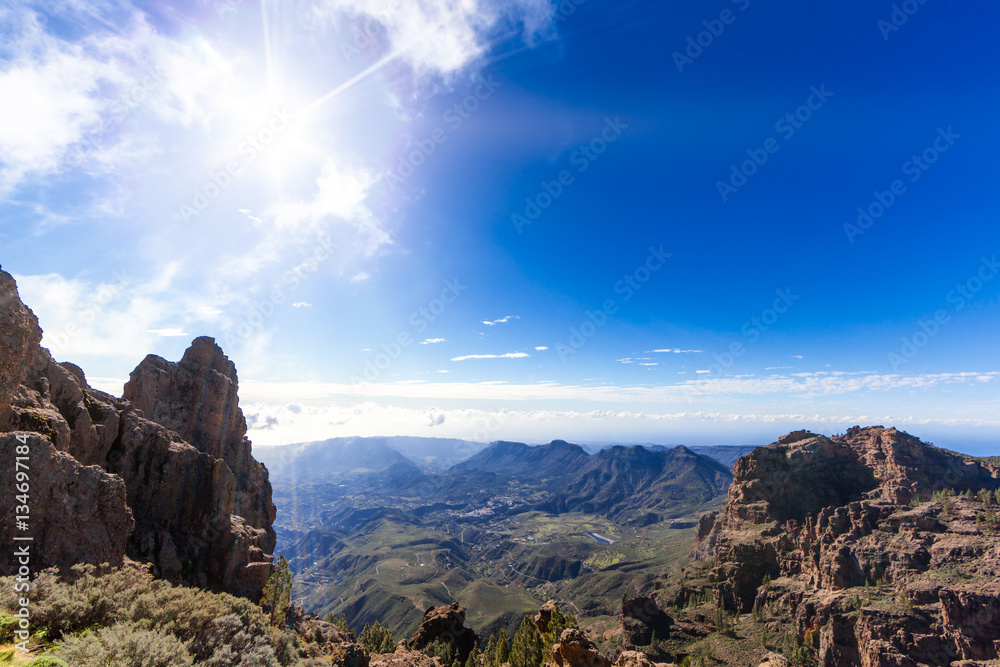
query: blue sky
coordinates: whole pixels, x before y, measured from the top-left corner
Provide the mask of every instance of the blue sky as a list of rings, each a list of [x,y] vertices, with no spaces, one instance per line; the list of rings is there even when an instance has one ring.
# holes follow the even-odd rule
[[[847,2],[794,7],[762,0],[700,2],[340,0],[280,3],[227,0],[182,3],[54,2],[11,5],[1,12],[0,260],[40,319],[55,356],[81,364],[94,385],[117,394],[130,370],[149,352],[177,360],[195,335],[213,335],[239,367],[242,399],[255,444],[268,445],[346,435],[436,435],[459,438],[737,444],[766,443],[800,426],[834,434],[856,424],[893,424],[939,444],[977,453],[995,453],[1000,430],[996,195],[1000,48],[989,29],[1000,17],[994,4]]]

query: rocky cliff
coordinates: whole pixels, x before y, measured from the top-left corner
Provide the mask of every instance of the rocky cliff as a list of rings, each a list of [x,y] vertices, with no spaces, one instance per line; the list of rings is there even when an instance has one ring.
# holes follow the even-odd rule
[[[799,641],[813,649],[820,665],[906,666],[951,664],[958,660],[996,660],[1000,646],[1000,538],[995,526],[1000,509],[1000,468],[933,447],[904,432],[880,427],[853,428],[843,436],[827,437],[803,431],[792,433],[739,459],[734,468],[734,478],[724,510],[704,516],[698,530],[698,555],[714,564],[710,574],[718,607],[737,613],[754,612],[755,618],[783,609],[793,616]]]
[[[178,365],[150,356],[133,372],[125,398],[119,399],[90,387],[82,370],[73,364],[56,362],[45,348],[39,347],[40,331],[35,317],[18,298],[13,279],[0,270],[0,434],[0,449],[5,457],[25,438],[30,452],[30,533],[36,537],[33,569],[77,563],[121,563],[124,558],[152,563],[154,574],[166,579],[257,598],[269,573],[275,539],[271,526],[275,515],[266,469],[252,458],[243,415],[238,406],[235,368],[210,338],[198,338]],[[0,486],[6,494],[15,481],[12,466],[0,465]],[[0,529],[0,540],[11,539],[14,523],[5,519]],[[11,569],[10,554],[0,555],[0,568]],[[2,508],[13,517],[13,504],[4,496]]]

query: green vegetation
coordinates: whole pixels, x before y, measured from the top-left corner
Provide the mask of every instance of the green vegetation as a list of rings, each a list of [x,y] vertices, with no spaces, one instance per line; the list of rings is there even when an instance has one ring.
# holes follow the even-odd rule
[[[265,587],[261,605],[265,608],[269,608],[271,624],[277,626],[283,625],[285,617],[285,611],[291,602],[292,577],[285,557],[281,555]]]
[[[510,655],[511,667],[537,667],[542,664],[544,655],[543,640],[531,616],[525,615],[519,628],[513,638]]]
[[[366,624],[358,638],[359,643],[372,653],[389,653],[393,652],[396,643],[392,631],[387,627],[381,625],[376,621],[374,625],[370,626]],[[346,618],[344,622],[346,626]]]
[[[331,663],[323,659],[319,644],[298,636],[287,628],[274,626],[261,607],[243,598],[173,585],[153,578],[147,571],[128,567],[117,569],[80,564],[61,574],[54,569],[41,571],[32,585],[32,635],[28,645],[36,655],[32,667],[109,667],[174,667],[192,665],[211,667],[317,667]],[[12,577],[0,578],[0,610],[13,611],[17,606]],[[10,615],[4,613],[0,624]]]

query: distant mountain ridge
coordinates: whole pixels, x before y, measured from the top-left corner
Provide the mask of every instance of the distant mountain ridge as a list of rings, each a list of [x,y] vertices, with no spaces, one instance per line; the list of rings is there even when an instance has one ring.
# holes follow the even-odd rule
[[[540,478],[556,475],[565,475],[568,470],[574,470],[586,464],[591,456],[580,446],[561,440],[555,440],[546,445],[529,446],[523,443],[500,441],[494,442],[477,454],[462,462],[451,467],[448,472],[457,472],[477,470]]]

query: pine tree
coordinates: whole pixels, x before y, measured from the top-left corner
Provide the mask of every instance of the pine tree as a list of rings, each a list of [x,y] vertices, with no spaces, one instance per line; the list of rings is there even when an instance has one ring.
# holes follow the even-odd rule
[[[520,627],[513,637],[510,658],[511,667],[540,667],[543,663],[543,651],[542,638],[530,615],[526,615],[523,619]]]
[[[510,650],[506,630],[501,628],[498,634],[497,645],[497,666],[510,662]]]
[[[478,638],[473,648],[470,652],[463,667],[482,667],[482,657],[479,648]]]
[[[359,643],[372,653],[392,653],[395,647],[395,640],[391,629],[386,626],[381,626],[377,620],[374,625],[370,626],[366,623],[358,639]],[[346,616],[344,620],[346,622]]]
[[[487,644],[487,647],[483,657],[483,667],[499,667],[499,664],[496,659],[497,657],[497,644],[495,636],[491,636]]]
[[[272,624],[279,626],[283,624],[285,619],[285,611],[291,603],[292,579],[286,558],[282,555],[276,563],[264,589],[264,593],[261,602],[261,606],[270,607],[270,619]]]

